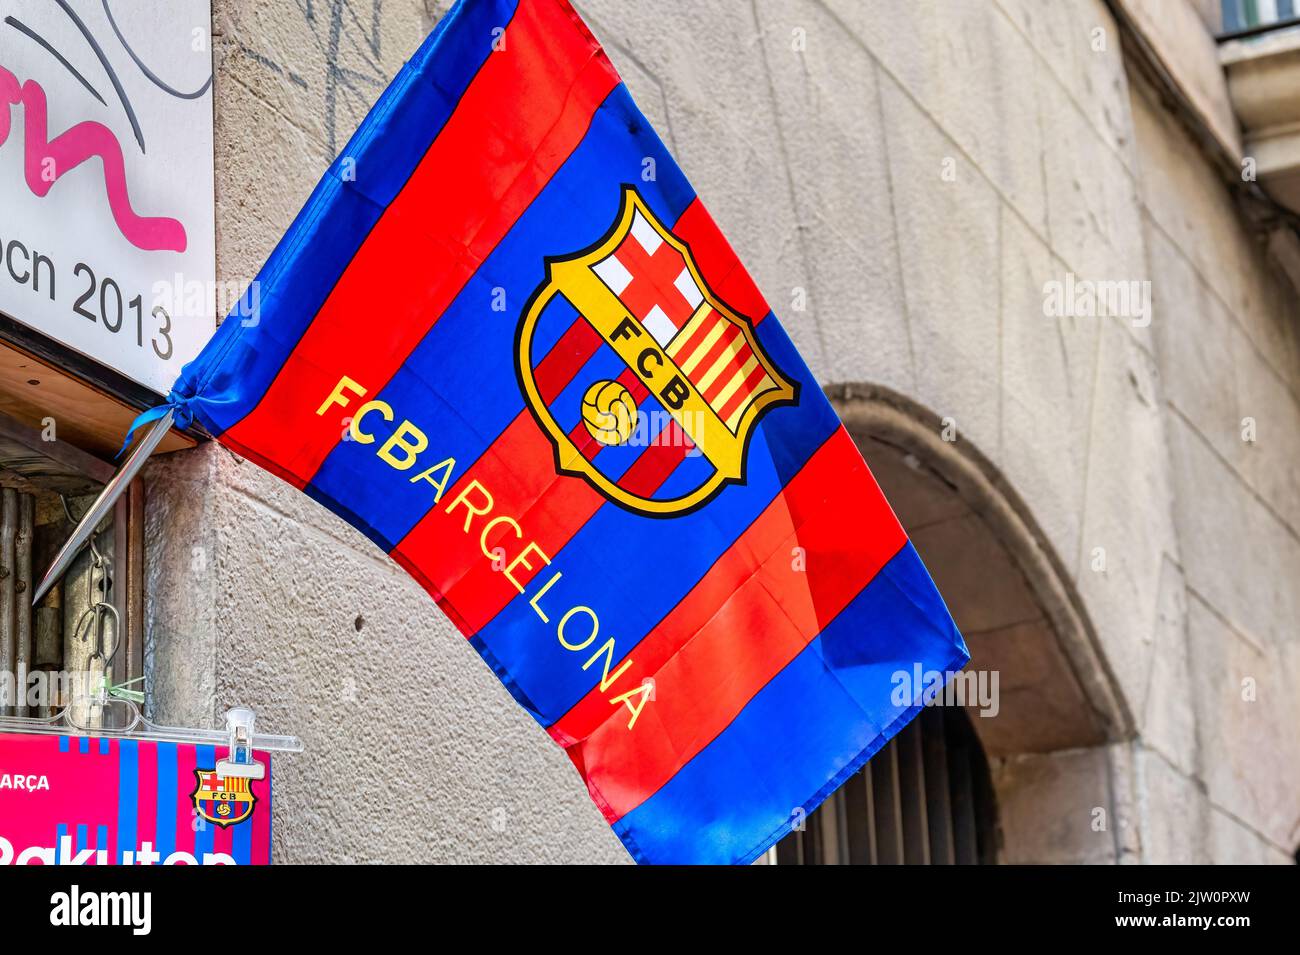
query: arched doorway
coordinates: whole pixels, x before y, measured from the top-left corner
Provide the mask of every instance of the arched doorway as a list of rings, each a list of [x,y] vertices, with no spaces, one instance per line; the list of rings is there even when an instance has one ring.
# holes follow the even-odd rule
[[[945,427],[938,416],[903,396],[877,386],[840,385],[826,390],[931,572],[971,650],[964,706],[932,706],[777,847],[772,862],[796,863],[1104,861],[1119,854],[1118,835],[1109,830],[1112,764],[1107,744],[1131,736],[1132,721],[1073,584],[1027,507],[985,455]],[[1079,798],[1068,806],[1057,796],[1064,786]]]

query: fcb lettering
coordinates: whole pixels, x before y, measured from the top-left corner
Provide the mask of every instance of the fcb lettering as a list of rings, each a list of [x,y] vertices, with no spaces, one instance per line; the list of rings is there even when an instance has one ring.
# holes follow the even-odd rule
[[[959,670],[967,650],[932,582],[838,418],[753,282],[585,25],[565,0],[460,0],[410,60],[329,170],[259,275],[260,322],[227,321],[176,383],[168,401],[181,423],[196,419],[223,444],[288,481],[358,528],[423,586],[516,699],[566,752],[597,806],[638,862],[747,862],[761,854],[865,762],[919,710],[921,698],[894,699],[893,672]]]
[[[551,558],[528,536],[516,517],[494,513],[495,499],[490,490],[474,478],[446,506],[447,513],[462,511],[464,534],[476,534],[482,555],[519,594],[528,596],[528,603],[542,624],[552,624],[551,616],[541,606],[547,591],[564,575],[556,569],[537,587],[541,571],[552,564]],[[596,610],[581,604],[565,610],[554,625],[556,639],[565,650],[580,654],[595,646],[595,650],[580,664],[583,671],[601,663],[600,692],[608,691],[633,662],[627,659],[611,674],[617,643],[612,637],[597,645],[600,626]],[[431,442],[426,432],[405,418],[375,453],[396,471],[412,471]],[[345,418],[350,439],[362,444],[375,444],[375,436],[362,425],[371,412],[392,423],[396,412],[382,401],[367,401],[349,418]],[[410,483],[425,482],[433,487],[432,503],[437,506],[452,477],[456,463],[453,458],[446,458],[409,478]],[[363,397],[367,391],[345,374],[315,413],[322,416],[337,408],[348,410],[353,397]],[[647,681],[611,696],[609,704],[626,706],[630,714],[627,728],[631,729],[652,694],[652,682]],[[498,528],[504,528],[510,551],[495,534]],[[489,550],[489,538],[498,542]],[[585,628],[585,636],[574,634]]]
[[[194,774],[197,781],[193,797],[197,812],[204,820],[225,828],[244,822],[251,816],[258,800],[252,789],[250,779],[238,777],[221,777],[210,767],[206,769],[195,769]]]
[[[553,441],[558,471],[584,475],[602,495],[635,511],[666,516],[704,505],[729,482],[742,481],[748,440],[761,415],[774,405],[795,403],[798,388],[776,369],[755,337],[750,323],[721,302],[705,283],[687,245],[663,225],[633,185],[624,185],[618,217],[608,234],[583,253],[546,260],[548,280],[536,293],[522,321],[516,350],[520,379],[531,409]],[[618,378],[598,380],[586,392],[614,385],[627,395],[627,437],[599,441],[585,416],[580,427],[566,428],[572,412],[562,400],[570,383],[557,376],[539,381],[533,366],[544,357],[533,349],[538,326],[546,321],[547,309],[558,302],[561,324],[574,312],[598,333],[601,345],[608,345],[625,365]],[[606,474],[604,463],[618,470],[622,462],[602,450],[626,443],[644,403],[646,415],[668,414],[654,440],[655,452],[640,454],[638,461],[656,461],[652,470],[643,466]],[[671,484],[652,485],[654,476],[671,477],[690,449],[698,449],[712,467],[701,472],[696,486],[680,490]]]

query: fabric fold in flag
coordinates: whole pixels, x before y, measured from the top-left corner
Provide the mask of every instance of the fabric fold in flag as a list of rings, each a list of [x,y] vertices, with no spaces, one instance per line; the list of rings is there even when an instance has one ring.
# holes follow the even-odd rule
[[[169,402],[234,450],[291,483],[360,530],[426,589],[511,693],[567,753],[606,820],[639,862],[749,862],[763,853],[896,734],[926,701],[898,691],[897,673],[958,670],[968,658],[962,637],[854,443],[722,233],[634,101],[593,35],[566,0],[460,0],[416,52],[330,168],[258,276],[257,316],[233,315],[179,378]]]

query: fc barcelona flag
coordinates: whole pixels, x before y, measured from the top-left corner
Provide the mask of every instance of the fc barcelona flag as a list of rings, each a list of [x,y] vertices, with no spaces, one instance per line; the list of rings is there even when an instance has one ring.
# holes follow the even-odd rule
[[[747,862],[759,856],[896,734],[921,707],[920,687],[899,697],[897,673],[960,669],[969,655],[939,595],[850,438],[760,293],[587,28],[566,0],[460,0],[402,70],[324,177],[260,274],[256,316],[232,315],[178,381],[169,400],[181,423],[197,418],[219,441],[297,486],[366,534],[428,590],[516,699],[567,752],[596,803],[634,858],[648,862]]]

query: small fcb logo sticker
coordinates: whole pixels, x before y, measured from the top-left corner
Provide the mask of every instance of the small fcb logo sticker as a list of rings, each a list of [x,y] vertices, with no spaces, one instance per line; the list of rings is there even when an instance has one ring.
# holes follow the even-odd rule
[[[250,779],[239,777],[221,777],[212,769],[195,769],[196,788],[192,796],[196,810],[201,817],[224,828],[243,822],[252,815],[258,798],[252,792]]]
[[[769,409],[797,401],[797,385],[778,369],[761,344],[750,322],[727,306],[705,282],[688,246],[665,226],[633,186],[623,186],[621,207],[609,231],[585,250],[547,259],[547,279],[532,297],[521,322],[517,345],[518,372],[527,403],[554,446],[557,470],[582,477],[606,497],[633,511],[663,517],[690,512],[707,502],[728,483],[744,481],[750,439],[759,420]]]

